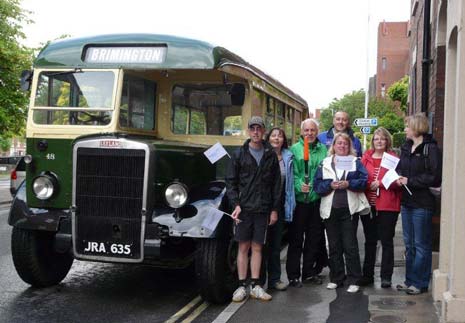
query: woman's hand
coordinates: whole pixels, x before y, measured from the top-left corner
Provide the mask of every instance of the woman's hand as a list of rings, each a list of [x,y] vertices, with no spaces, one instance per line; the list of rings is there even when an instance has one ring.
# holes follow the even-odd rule
[[[347,189],[349,185],[348,181],[333,181],[331,184],[331,188],[335,190],[338,189]]]
[[[380,184],[381,183],[377,180],[375,181],[373,181],[370,185],[370,190],[375,191],[379,188]]]
[[[397,182],[398,186],[407,185],[408,181],[408,178],[406,177],[401,176],[396,182]]]

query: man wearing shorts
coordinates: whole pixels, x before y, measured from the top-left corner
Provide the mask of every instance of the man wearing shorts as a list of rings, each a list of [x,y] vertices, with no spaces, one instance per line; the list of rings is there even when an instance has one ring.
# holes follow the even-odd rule
[[[262,139],[265,132],[265,126],[261,117],[253,116],[248,123],[248,129],[249,139],[233,153],[226,177],[227,195],[233,207],[232,217],[236,220],[235,235],[234,239],[238,242],[237,266],[238,270],[239,286],[233,294],[233,301],[240,302],[247,297],[247,285],[248,253],[251,248],[252,254],[250,262],[251,272],[251,284],[250,297],[268,302],[272,298],[259,284],[260,269],[262,260],[262,249],[266,239],[268,225],[272,225],[277,221],[280,202],[280,170],[276,154],[270,144]]]

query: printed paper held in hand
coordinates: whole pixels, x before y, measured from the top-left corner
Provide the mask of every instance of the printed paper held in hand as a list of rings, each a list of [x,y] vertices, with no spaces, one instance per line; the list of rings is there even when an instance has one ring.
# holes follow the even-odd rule
[[[223,157],[223,156],[228,155],[228,157],[230,157],[226,150],[224,148],[221,144],[221,143],[218,142],[204,152],[204,154],[212,164],[213,164]]]
[[[385,173],[384,177],[383,177],[382,181],[381,181],[385,188],[388,189],[392,183],[398,179],[400,177],[394,169],[389,169],[389,171]]]
[[[395,156],[389,154],[385,152],[384,151],[382,158],[380,166],[389,170],[395,170],[398,164],[400,159]]]
[[[203,221],[201,226],[211,231],[215,230],[219,222],[224,214],[232,218],[232,215],[212,207],[208,207],[207,212],[207,213]],[[240,223],[242,221],[238,219],[237,218],[236,223]]]
[[[348,171],[354,171],[356,170],[356,166],[354,160],[354,156],[337,156],[337,154],[334,158],[335,164],[335,168],[341,170]]]
[[[223,215],[223,212],[215,208],[211,207],[209,207],[206,215],[202,223],[202,227],[203,227],[210,230],[210,231],[214,231],[216,228]]]

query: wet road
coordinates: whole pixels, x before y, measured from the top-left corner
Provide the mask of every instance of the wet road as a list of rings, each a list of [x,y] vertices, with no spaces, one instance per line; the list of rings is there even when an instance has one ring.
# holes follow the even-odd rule
[[[112,322],[164,322],[170,320],[170,323],[193,320],[197,322],[211,322],[225,306],[210,305],[202,301],[198,296],[192,272],[186,271],[167,271],[145,266],[118,265],[75,261],[70,272],[60,285],[43,289],[32,288],[21,280],[17,275],[12,262],[10,244],[11,228],[7,223],[8,205],[0,205],[0,322]],[[187,312],[177,320],[172,317],[183,308]],[[194,300],[193,305],[187,308],[184,306]]]

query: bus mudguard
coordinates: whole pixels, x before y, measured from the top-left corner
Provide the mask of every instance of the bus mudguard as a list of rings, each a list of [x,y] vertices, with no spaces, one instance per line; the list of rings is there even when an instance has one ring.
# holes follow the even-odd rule
[[[71,216],[69,210],[55,209],[29,208],[27,205],[25,180],[20,186],[14,199],[10,211],[8,221],[9,225],[28,230],[36,230],[57,232],[59,229],[60,219]]]
[[[174,212],[171,212],[160,215],[154,212],[152,219],[153,222],[162,225],[167,226],[169,230],[169,236],[174,237],[208,238],[216,237],[220,230],[219,231],[220,224],[224,222],[228,215],[223,215],[223,218],[218,222],[212,225],[208,218],[212,216],[212,212],[221,212],[223,198],[225,197],[226,188],[224,187],[224,183],[218,184],[221,182],[213,182],[209,185],[207,195],[190,203],[186,212],[180,209]],[[194,216],[184,217],[178,222],[176,221],[175,212],[184,212],[189,213]],[[209,221],[211,225],[206,225]]]

